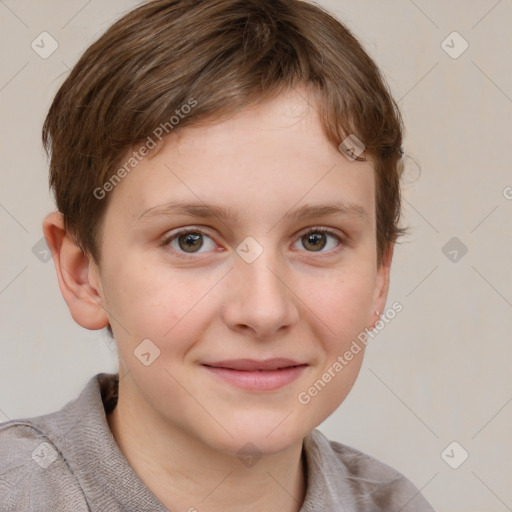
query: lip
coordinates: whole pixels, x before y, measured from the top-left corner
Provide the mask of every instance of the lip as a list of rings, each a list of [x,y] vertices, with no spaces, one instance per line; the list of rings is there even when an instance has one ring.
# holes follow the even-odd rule
[[[302,373],[308,365],[307,364],[284,358],[276,358],[267,360],[237,359],[202,363],[203,367],[218,377],[242,389],[258,391],[269,391],[278,389],[296,380]]]
[[[303,364],[294,360],[285,358],[274,358],[263,360],[247,359],[236,359],[201,363],[204,365],[211,367],[245,371],[253,371],[274,370],[296,366]]]

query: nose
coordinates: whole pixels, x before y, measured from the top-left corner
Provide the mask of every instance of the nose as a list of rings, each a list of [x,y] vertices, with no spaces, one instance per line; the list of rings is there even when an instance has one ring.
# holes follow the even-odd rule
[[[285,264],[280,264],[274,253],[269,250],[265,250],[254,262],[250,263],[237,256],[233,269],[229,275],[229,281],[226,285],[227,290],[227,299],[224,304],[223,314],[225,322],[230,328],[238,333],[246,333],[258,339],[268,339],[276,336],[281,330],[281,334],[289,330],[298,322],[299,316],[298,305],[300,301],[293,292],[293,284],[291,280],[291,271],[285,268]]]

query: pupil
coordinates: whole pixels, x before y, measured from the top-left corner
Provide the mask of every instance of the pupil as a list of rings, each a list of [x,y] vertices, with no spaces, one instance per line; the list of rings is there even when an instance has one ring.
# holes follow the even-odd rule
[[[324,248],[326,244],[324,234],[320,233],[316,233],[312,234],[306,235],[307,241],[307,243],[311,243],[315,250],[320,250]]]
[[[186,233],[188,234],[182,235],[179,238],[179,242],[180,248],[187,252],[194,252],[194,249],[199,249],[202,245],[201,234]],[[185,238],[185,243],[183,244],[180,242]],[[199,240],[199,244],[195,246],[195,245]]]

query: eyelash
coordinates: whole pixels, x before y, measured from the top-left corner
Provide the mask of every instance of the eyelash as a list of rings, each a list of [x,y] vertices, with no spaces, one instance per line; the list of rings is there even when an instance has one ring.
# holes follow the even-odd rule
[[[341,246],[346,246],[350,243],[332,230],[324,227],[313,227],[302,233],[299,237],[299,239],[307,235],[314,233],[323,233],[331,236],[339,242]],[[213,240],[213,238],[207,233],[200,229],[186,228],[179,231],[166,238],[161,242],[160,246],[167,246],[175,239],[182,235],[190,233],[206,235]],[[174,250],[178,257],[189,259],[195,258],[194,254],[201,254],[199,253],[192,253],[188,254]],[[338,252],[341,248],[339,247],[328,252],[334,253]],[[306,251],[313,253],[316,251]]]

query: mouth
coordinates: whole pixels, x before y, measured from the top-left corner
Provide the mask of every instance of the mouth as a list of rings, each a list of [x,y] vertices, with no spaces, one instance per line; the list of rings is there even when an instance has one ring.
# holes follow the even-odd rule
[[[282,358],[276,358],[264,360],[242,359],[227,360],[201,363],[204,368],[217,377],[237,387],[248,390],[257,391],[269,391],[278,389],[285,386],[298,378],[308,365],[294,360]]]

